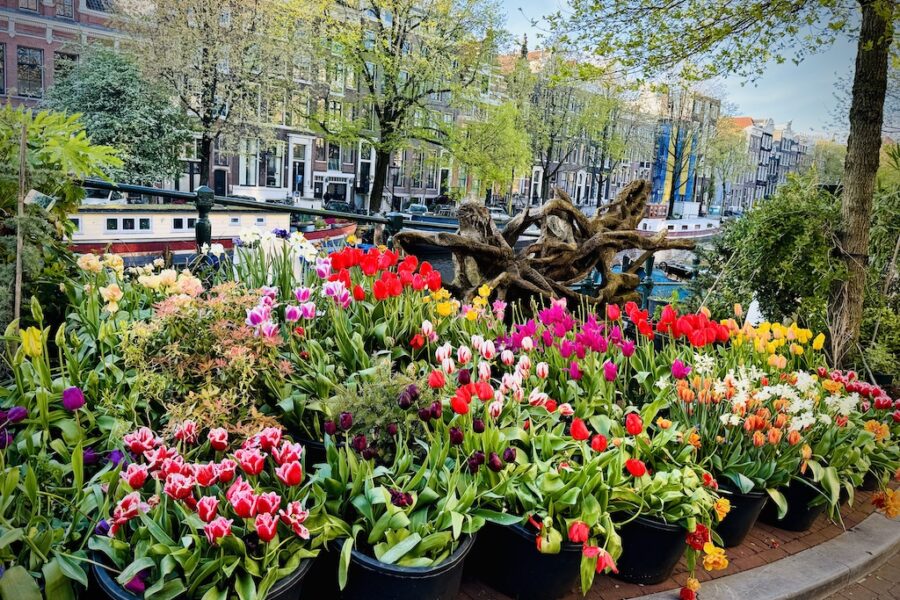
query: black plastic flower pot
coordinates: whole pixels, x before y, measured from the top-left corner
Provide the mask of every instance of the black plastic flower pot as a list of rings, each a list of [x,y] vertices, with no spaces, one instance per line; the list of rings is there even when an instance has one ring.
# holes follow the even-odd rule
[[[624,581],[646,585],[659,583],[669,578],[686,549],[686,532],[683,527],[639,516],[623,525],[619,531],[622,544],[622,553],[617,561],[618,573],[612,576]]]
[[[116,581],[115,577],[108,569],[100,567],[96,564],[92,564],[92,570],[93,578],[96,583],[90,598],[102,597],[111,600],[142,600],[143,596],[135,594],[127,590]],[[301,594],[305,578],[313,564],[314,560],[303,560],[300,565],[293,573],[277,581],[270,589],[266,596],[266,600],[297,600]],[[94,554],[93,558],[96,563],[107,564],[107,559],[102,555]]]
[[[479,533],[471,564],[473,572],[493,589],[518,600],[551,600],[567,595],[579,582],[582,551],[582,545],[564,542],[558,554],[547,554],[539,552],[536,546],[536,533],[520,525],[506,526],[488,523]]]
[[[340,597],[338,581],[338,573],[340,552],[343,539],[329,541],[328,546],[322,549],[316,557],[314,566],[305,579],[301,596],[302,600],[320,600]]]
[[[792,481],[789,485],[780,489],[786,500],[788,509],[783,518],[778,519],[778,508],[774,501],[767,503],[760,515],[761,522],[789,531],[805,531],[811,528],[816,519],[824,512],[826,507],[824,503],[820,503],[814,506],[810,506],[811,502],[820,496],[819,492],[808,484],[798,481]]]
[[[434,567],[405,567],[385,564],[372,557],[354,549],[352,553],[347,576],[347,584],[340,597],[345,600],[455,600],[459,592],[465,557],[474,545],[474,535],[462,538],[456,550],[444,561]]]
[[[748,493],[742,493],[728,486],[722,486],[719,490],[719,494],[730,501],[731,509],[722,521],[715,526],[715,530],[721,539],[723,547],[734,547],[742,543],[756,522],[767,501],[768,495],[765,491],[752,491]]]

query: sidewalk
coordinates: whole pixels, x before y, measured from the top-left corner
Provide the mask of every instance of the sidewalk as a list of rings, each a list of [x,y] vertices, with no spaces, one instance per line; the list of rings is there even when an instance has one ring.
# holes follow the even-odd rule
[[[900,552],[878,569],[827,598],[829,600],[900,600]]]

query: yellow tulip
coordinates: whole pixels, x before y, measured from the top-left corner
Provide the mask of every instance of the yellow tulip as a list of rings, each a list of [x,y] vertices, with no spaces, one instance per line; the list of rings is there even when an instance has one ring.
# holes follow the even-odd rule
[[[483,284],[478,290],[479,297],[486,298],[490,296],[492,289],[489,285]]]
[[[814,339],[812,345],[813,350],[819,351],[824,347],[825,337],[824,333],[819,333]]]
[[[36,358],[42,355],[42,332],[35,327],[30,327],[25,330],[20,330],[23,351],[28,357]]]

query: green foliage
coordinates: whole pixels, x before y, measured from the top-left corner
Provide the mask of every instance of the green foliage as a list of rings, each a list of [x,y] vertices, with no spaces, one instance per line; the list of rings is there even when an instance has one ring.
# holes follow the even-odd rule
[[[184,145],[192,139],[185,113],[170,101],[166,94],[143,78],[136,63],[126,55],[99,45],[93,48],[61,79],[55,82],[46,99],[46,105],[53,110],[79,115],[93,143],[104,144],[117,148],[123,161],[122,167],[111,170],[110,175],[114,180],[144,184],[175,178],[180,174],[182,165],[179,159]]]
[[[531,152],[529,144],[529,136],[515,104],[508,102],[488,109],[484,118],[470,122],[452,132],[450,145],[452,153],[460,163],[466,165],[471,175],[476,178],[485,186],[496,184],[503,190],[507,189],[515,173],[520,175],[531,165]],[[479,197],[482,190],[477,190]]]
[[[834,229],[839,221],[839,201],[819,188],[810,177],[792,177],[771,199],[759,204],[741,219],[727,223],[723,232],[709,247],[700,250],[701,272],[691,285],[693,309],[704,303],[717,314],[728,314],[733,303],[748,304],[754,298],[759,301],[760,308],[767,320],[778,321],[792,317],[806,321],[805,325],[817,330],[824,329],[825,305],[830,284],[842,274],[838,263],[831,255],[834,242]]]
[[[839,184],[843,175],[843,166],[847,151],[846,145],[834,142],[821,140],[816,142],[812,154],[812,166],[815,168],[818,180],[821,184],[832,185]]]

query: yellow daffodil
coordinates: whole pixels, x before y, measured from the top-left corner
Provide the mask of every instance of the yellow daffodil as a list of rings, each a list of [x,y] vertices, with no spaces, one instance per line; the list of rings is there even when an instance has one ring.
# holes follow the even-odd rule
[[[351,234],[346,237],[346,243],[349,245],[356,245],[358,242],[358,238],[353,234]]]
[[[42,355],[42,333],[37,327],[29,327],[26,329],[20,331],[23,351],[24,351],[26,355],[32,358],[36,358]]]

